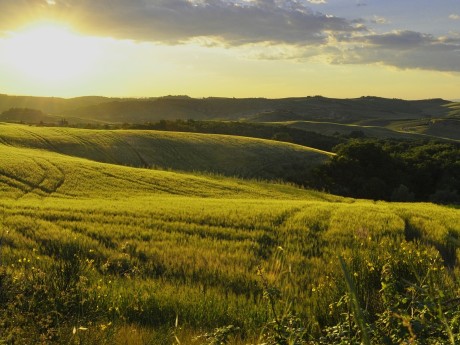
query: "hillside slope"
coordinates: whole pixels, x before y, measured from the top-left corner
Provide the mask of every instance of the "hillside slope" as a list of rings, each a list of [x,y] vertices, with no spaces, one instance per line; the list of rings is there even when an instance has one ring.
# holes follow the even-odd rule
[[[99,162],[136,167],[170,169],[190,172],[194,171],[219,173],[229,176],[270,179],[282,178],[287,170],[297,169],[305,172],[330,158],[330,153],[297,145],[266,140],[220,135],[150,131],[126,131],[90,130],[66,128],[50,128],[0,124],[0,144],[46,150]]]
[[[0,144],[0,193],[3,198],[23,199],[33,197],[56,197],[68,199],[106,198],[112,200],[139,197],[185,195],[194,197],[233,198],[273,198],[333,200],[342,199],[325,194],[299,189],[288,185],[274,184],[252,181],[247,181],[223,177],[181,173],[121,166],[82,159],[37,149],[23,148]]]

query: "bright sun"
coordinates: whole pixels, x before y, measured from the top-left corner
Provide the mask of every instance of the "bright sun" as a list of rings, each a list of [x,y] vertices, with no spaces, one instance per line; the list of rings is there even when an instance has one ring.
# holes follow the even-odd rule
[[[67,28],[56,24],[37,24],[22,31],[12,34],[7,38],[6,42],[5,56],[6,62],[28,78],[33,78],[43,83],[60,82],[69,82],[77,78],[83,77],[92,71],[96,64],[100,50],[96,40],[86,37],[80,36],[74,33]]]

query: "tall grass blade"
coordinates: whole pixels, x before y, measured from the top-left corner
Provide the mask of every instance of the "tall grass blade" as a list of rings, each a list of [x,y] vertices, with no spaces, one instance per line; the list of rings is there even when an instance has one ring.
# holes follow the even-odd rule
[[[362,343],[365,345],[371,345],[370,339],[366,325],[365,319],[358,300],[355,286],[344,260],[340,255],[339,257],[340,265],[346,282],[348,291],[350,295],[353,312],[357,324],[361,332],[362,336]]]

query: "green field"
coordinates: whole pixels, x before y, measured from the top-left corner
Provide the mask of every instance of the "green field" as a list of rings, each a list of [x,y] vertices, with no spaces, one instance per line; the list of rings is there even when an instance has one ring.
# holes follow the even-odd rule
[[[65,155],[84,158],[100,162],[137,167],[151,167],[193,172],[193,171],[210,172],[233,176],[272,179],[280,179],[284,173],[283,169],[290,166],[294,162],[301,168],[309,169],[326,161],[331,153],[296,145],[258,139],[219,135],[152,131],[104,130],[90,130],[67,128],[50,128],[8,124],[0,124],[0,142],[8,146],[17,146],[45,150],[60,153]]]
[[[353,280],[360,305],[369,323],[374,323],[379,331],[388,329],[388,334],[371,333],[376,344],[387,338],[428,343],[458,341],[458,308],[443,303],[457,298],[460,291],[459,257],[460,211],[456,208],[423,203],[389,203],[343,198],[282,184],[208,174],[202,171],[216,171],[222,174],[264,177],[251,172],[271,157],[273,164],[294,159],[324,160],[327,154],[293,145],[226,136],[132,131],[89,131],[71,129],[0,125],[0,344],[201,344],[193,337],[218,327],[233,325],[240,328],[231,340],[233,344],[262,344],[259,335],[264,334],[265,343],[270,344],[270,328],[260,331],[274,317],[293,325],[295,318],[280,319],[279,315],[296,315],[302,326],[302,334],[309,344],[345,343],[357,341],[347,329],[357,327],[357,317],[351,319],[346,282],[337,257],[343,257]],[[278,295],[264,283],[277,288],[280,293],[273,310],[265,297]],[[194,173],[146,169],[156,165]],[[189,169],[183,162],[199,162]],[[207,160],[221,169],[210,169]],[[299,340],[291,344],[307,344]]]

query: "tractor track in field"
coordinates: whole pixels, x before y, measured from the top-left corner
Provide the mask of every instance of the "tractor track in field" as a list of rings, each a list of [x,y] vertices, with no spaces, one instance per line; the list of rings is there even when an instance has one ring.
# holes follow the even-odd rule
[[[99,172],[105,176],[112,178],[116,180],[120,180],[132,183],[136,185],[140,186],[144,188],[152,189],[170,194],[178,195],[182,195],[183,193],[174,192],[166,188],[161,187],[153,181],[150,183],[146,181],[139,180],[135,180],[130,178],[121,177],[106,171],[101,171]]]
[[[44,193],[46,194],[50,194],[47,189],[36,185],[36,184],[31,183],[31,182],[8,173],[1,170],[0,174],[5,177],[11,180],[16,182],[21,186],[26,186],[26,188],[23,188],[19,187],[24,194],[21,197],[31,193],[34,193],[35,190],[39,190]],[[15,188],[17,188],[9,183],[8,183],[11,187]]]
[[[0,144],[2,144],[6,146],[13,146],[3,138],[0,136]]]
[[[63,153],[58,147],[45,137],[34,132],[29,130],[23,129],[22,128],[23,132],[27,133],[40,141],[44,142],[47,146],[47,147],[52,149],[55,152],[63,154]],[[37,148],[41,148],[39,147],[34,147]]]
[[[2,182],[8,186],[23,193],[27,193],[27,192],[24,187],[25,186],[27,186],[22,182],[9,176],[8,176],[2,172],[0,172],[0,182]]]
[[[144,167],[149,167],[149,165],[148,163],[142,156],[139,152],[139,151],[134,148],[133,145],[128,142],[127,139],[120,136],[115,137],[121,142],[125,144],[136,156]]]
[[[274,221],[273,225],[278,228],[282,228],[287,224],[289,220],[296,216],[299,213],[303,211],[303,208],[299,207],[295,207],[295,208],[287,210],[281,213],[279,217]]]
[[[56,193],[59,188],[64,184],[66,175],[65,172],[60,166],[48,159],[45,159],[45,161],[57,171],[59,175],[55,180],[55,181],[54,185],[52,189],[50,189],[50,194],[52,193]]]
[[[43,197],[43,194],[50,195],[56,192],[59,187],[64,183],[65,179],[65,173],[59,166],[54,163],[47,160],[45,161],[50,165],[48,166],[42,162],[35,158],[32,158],[32,161],[38,166],[41,171],[40,179],[36,182],[32,182],[28,180],[9,173],[5,171],[0,171],[0,178],[3,178],[3,182],[9,186],[13,188],[18,189],[23,193],[19,198],[21,198],[29,194],[36,194]],[[57,177],[53,183],[53,187],[49,188],[43,185],[48,178],[54,176],[49,173],[49,166],[51,166],[57,170],[60,176]]]
[[[84,138],[84,137],[73,134],[69,131],[66,131],[65,134],[70,137],[76,139],[77,143],[80,145],[84,147],[89,147],[96,152],[97,152],[103,156],[106,160],[107,161],[101,161],[104,163],[109,163],[116,164],[116,159],[105,150],[101,148],[95,143],[90,140]],[[92,160],[102,162],[100,161],[102,160],[92,159],[82,155],[79,157],[90,159]],[[74,155],[66,153],[62,153],[70,156],[74,156]]]

